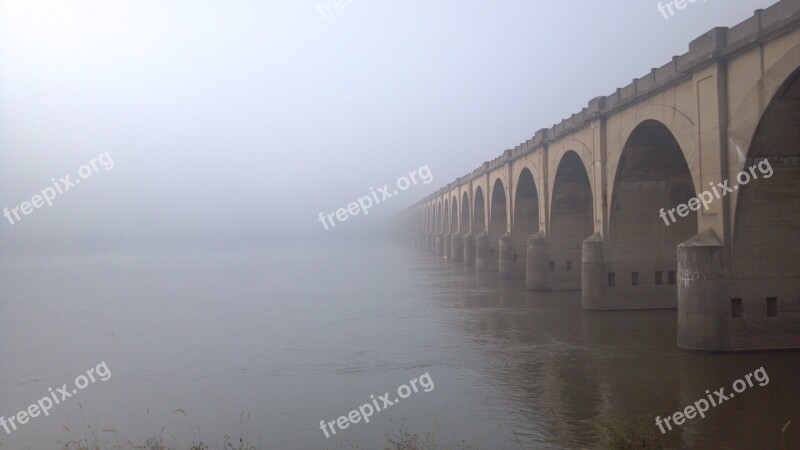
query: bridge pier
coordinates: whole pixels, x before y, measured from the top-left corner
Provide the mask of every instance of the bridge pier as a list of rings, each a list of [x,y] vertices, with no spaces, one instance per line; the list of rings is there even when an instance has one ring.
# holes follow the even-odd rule
[[[494,255],[489,243],[489,232],[484,231],[476,237],[476,252],[475,261],[476,271],[481,272],[490,272],[498,270],[498,257]]]
[[[499,258],[498,277],[505,279],[517,279],[525,277],[525,269],[519,258],[519,255],[515,252],[515,248],[512,237],[510,233],[506,233],[499,238]]]
[[[682,349],[708,351],[738,351],[776,349],[795,349],[800,347],[800,302],[797,298],[800,282],[797,278],[739,278],[726,274],[723,259],[723,243],[713,231],[709,229],[678,245],[678,313],[677,346]]]
[[[652,261],[620,262],[607,257],[605,253],[606,243],[601,233],[596,233],[582,242],[581,282],[582,298],[582,308],[592,310],[675,309],[677,304],[676,273],[674,262],[666,261]]]
[[[443,255],[445,259],[450,259],[451,255],[451,235],[448,233],[443,236],[443,243],[444,247],[443,251]]]
[[[598,233],[596,233],[583,241],[582,248],[582,277],[581,281],[582,287],[582,308],[589,310],[600,310],[607,309],[604,302],[605,298],[607,281],[606,275],[607,271],[604,259],[604,242],[602,236]]]
[[[723,258],[723,246],[721,241],[712,230],[707,230],[678,245],[678,271],[680,279],[678,285],[678,316],[677,343],[680,348],[690,349],[723,350],[728,346],[726,337],[729,326],[730,308],[725,297]]]
[[[443,235],[439,234],[435,234],[435,249],[434,254],[437,256],[443,256]]]
[[[526,265],[526,289],[531,290],[542,291],[549,290],[547,286],[548,256],[547,241],[542,232],[538,232],[527,239]]]
[[[464,256],[464,237],[460,235],[456,234],[452,234],[451,236],[450,253],[451,261],[456,262],[463,262]]]
[[[464,266],[475,266],[476,262],[476,241],[472,233],[470,232],[463,237],[463,262]]]

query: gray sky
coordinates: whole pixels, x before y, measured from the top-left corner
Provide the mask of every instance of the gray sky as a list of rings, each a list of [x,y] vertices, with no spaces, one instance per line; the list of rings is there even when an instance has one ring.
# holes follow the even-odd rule
[[[440,187],[580,109],[594,96],[609,94],[687,50],[689,41],[715,26],[731,26],[749,17],[755,9],[772,5],[772,0],[699,0],[666,21],[652,0],[581,1],[569,0],[470,2],[444,0],[395,2],[354,0],[325,18],[313,0],[259,1],[73,1],[0,0],[0,207],[16,208],[68,173],[75,180],[79,167],[106,151],[115,162],[112,170],[100,170],[12,225],[0,217],[0,243],[6,251],[64,251],[121,247],[269,242],[301,238],[321,241],[357,234]],[[317,213],[330,213],[427,163],[434,178],[430,184],[420,183],[372,208],[370,216],[357,215],[325,232]]]

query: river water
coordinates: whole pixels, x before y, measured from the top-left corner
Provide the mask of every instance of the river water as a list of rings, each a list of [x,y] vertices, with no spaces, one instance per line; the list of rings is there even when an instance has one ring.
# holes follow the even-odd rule
[[[389,244],[174,253],[131,253],[2,258],[0,267],[0,414],[7,418],[64,385],[74,386],[76,377],[104,362],[112,376],[90,384],[8,434],[0,427],[1,448],[59,449],[58,441],[81,438],[109,444],[161,435],[165,444],[183,449],[199,438],[214,448],[222,445],[222,435],[242,436],[265,449],[384,448],[388,434],[399,425],[416,434],[434,433],[438,443],[453,448],[597,448],[593,432],[597,420],[638,417],[655,427],[654,418],[673,414],[723,386],[728,395],[733,382],[763,366],[770,383],[752,387],[666,434],[668,445],[683,448],[780,448],[781,428],[790,419],[791,449],[800,445],[800,356],[794,351],[729,354],[688,353],[676,350],[676,311],[582,312],[579,292],[534,293],[525,291],[523,280],[503,281],[405,246]],[[388,391],[392,402],[399,386],[428,373],[434,389],[421,389],[382,411],[326,439],[319,421],[331,422]]]

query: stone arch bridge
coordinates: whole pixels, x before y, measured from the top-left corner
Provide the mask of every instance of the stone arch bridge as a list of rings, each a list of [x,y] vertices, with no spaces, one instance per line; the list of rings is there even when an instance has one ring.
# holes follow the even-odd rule
[[[409,241],[455,263],[497,273],[502,278],[524,278],[529,290],[581,289],[583,309],[608,310],[678,307],[678,346],[686,349],[723,351],[800,348],[800,76],[800,0],[783,0],[731,28],[715,28],[691,42],[688,51],[611,94],[590,100],[586,108],[550,128],[538,130],[532,138],[446,186],[403,212],[400,217]]]

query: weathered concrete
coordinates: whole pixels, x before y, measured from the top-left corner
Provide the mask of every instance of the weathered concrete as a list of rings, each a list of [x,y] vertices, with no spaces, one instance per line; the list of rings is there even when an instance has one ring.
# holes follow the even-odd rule
[[[584,308],[605,310],[659,308],[679,308],[679,346],[692,349],[733,350],[800,347],[800,266],[795,262],[800,250],[800,66],[800,0],[783,0],[731,28],[714,28],[691,42],[688,51],[610,94],[592,99],[585,108],[551,127],[537,131],[532,138],[456,180],[407,210],[412,233],[437,234],[443,232],[463,234],[463,264],[507,277],[524,270],[528,289],[581,289]],[[728,180],[735,189],[692,211],[678,208]],[[698,245],[696,236],[716,235],[718,246]],[[775,174],[753,172],[755,164],[770,163]],[[741,170],[759,176],[748,183],[735,181]],[[696,266],[712,257],[718,266]],[[706,278],[686,281],[686,273]]]
[[[725,298],[726,289],[724,281],[723,246],[722,242],[713,230],[709,229],[678,246],[678,269],[679,310],[678,323],[678,347],[690,349],[706,349],[723,350],[728,346],[726,337],[730,314],[730,301]]]
[[[470,233],[463,237],[463,262],[464,266],[470,267],[475,266],[476,262],[476,248],[475,239],[473,235]]]
[[[542,291],[549,290],[547,283],[548,257],[547,241],[543,233],[539,232],[528,238],[526,272],[526,288],[530,290],[538,290]]]
[[[456,262],[463,262],[464,256],[464,237],[456,234],[451,235],[451,261]]]
[[[499,247],[499,256],[498,277],[505,279],[525,279],[525,261],[520,259],[510,233],[506,233],[498,239]]]
[[[477,236],[475,240],[476,250],[475,261],[476,271],[481,272],[496,272],[498,269],[498,258],[493,253],[493,248],[490,247],[489,235],[487,231],[484,231]]]
[[[602,237],[598,232],[583,241],[582,256],[582,308],[590,310],[602,310],[606,309],[604,299],[606,291],[608,270],[605,264],[603,251],[604,245]]]

